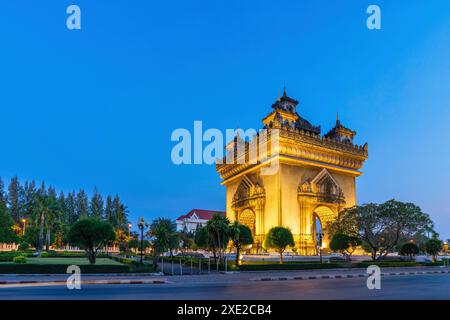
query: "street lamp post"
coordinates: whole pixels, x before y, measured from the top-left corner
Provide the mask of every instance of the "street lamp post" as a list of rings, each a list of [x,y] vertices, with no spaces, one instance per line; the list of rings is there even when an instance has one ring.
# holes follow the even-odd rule
[[[23,224],[23,231],[22,229],[23,233],[22,231],[23,237],[25,235],[26,223],[26,219],[23,219],[21,220]]]
[[[132,225],[130,222],[128,225],[128,235],[130,238],[131,235],[131,231]]]

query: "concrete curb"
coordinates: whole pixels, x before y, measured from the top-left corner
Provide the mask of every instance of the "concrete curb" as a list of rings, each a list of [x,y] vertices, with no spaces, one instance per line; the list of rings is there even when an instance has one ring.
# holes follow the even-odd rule
[[[124,279],[122,280],[82,280],[81,284],[101,285],[128,284],[164,284],[171,283],[163,279],[140,279],[136,280],[132,279]],[[27,285],[25,284],[34,285],[62,285],[66,284],[66,280],[43,281],[31,280],[24,280],[16,281],[0,281],[0,289],[2,286],[15,285]]]
[[[325,275],[317,275],[289,277],[265,277],[249,279],[251,281],[275,281],[298,280],[313,280],[332,279],[355,278],[360,278],[367,277],[370,275],[363,273],[365,274],[347,274]],[[397,272],[381,273],[381,276],[418,275],[431,274],[450,274],[450,270],[443,270],[439,271],[427,271],[405,272],[406,271],[401,272]]]

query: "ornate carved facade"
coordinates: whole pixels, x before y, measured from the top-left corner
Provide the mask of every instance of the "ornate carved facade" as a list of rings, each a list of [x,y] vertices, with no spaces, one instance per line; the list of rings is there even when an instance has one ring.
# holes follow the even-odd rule
[[[235,161],[224,161],[216,167],[227,189],[227,217],[232,221],[236,220],[250,227],[255,237],[255,251],[260,248],[268,231],[275,226],[289,227],[294,235],[298,252],[302,254],[316,254],[316,219],[321,223],[323,236],[322,246],[327,249],[329,242],[326,231],[326,224],[335,218],[341,209],[356,205],[356,178],[361,174],[360,170],[368,155],[368,145],[359,146],[352,143],[356,132],[344,127],[338,118],[334,128],[322,137],[320,127],[312,125],[298,114],[296,110],[298,102],[284,94],[272,106],[273,110],[263,121],[265,131],[247,139],[237,136],[227,147],[227,158]],[[273,166],[276,170],[264,170]],[[256,153],[251,152],[256,145]]]

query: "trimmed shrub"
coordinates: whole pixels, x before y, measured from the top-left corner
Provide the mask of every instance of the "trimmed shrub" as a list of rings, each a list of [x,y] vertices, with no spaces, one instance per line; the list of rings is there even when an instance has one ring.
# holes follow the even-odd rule
[[[20,243],[18,247],[18,251],[25,251],[29,249],[29,244],[27,242],[24,242]]]
[[[411,257],[411,258],[419,253],[419,249],[417,245],[411,242],[407,242],[409,243],[405,243],[401,248],[399,252],[400,255],[407,256]]]
[[[133,260],[129,258],[118,257],[116,256],[112,256],[111,259],[118,262],[125,264],[132,264]]]
[[[443,243],[441,240],[434,238],[433,239],[429,239],[425,244],[425,247],[426,253],[432,256],[433,262],[436,262],[437,260],[437,256],[439,253],[443,248]]]
[[[137,262],[133,261],[130,265],[130,272],[139,273],[145,273],[154,272],[155,270],[154,266],[150,264],[143,264],[143,265]]]
[[[44,252],[41,253],[41,257],[44,257],[42,258],[47,257],[49,256],[49,253],[44,251]]]
[[[13,258],[13,262],[17,264],[25,264],[27,262],[27,258],[24,256],[17,256]]]
[[[288,246],[294,247],[295,245],[293,235],[289,228],[279,227],[272,227],[269,231],[264,241],[263,247],[268,249],[271,248],[278,252],[280,256],[279,259],[279,263],[282,264],[283,262],[283,253]]]
[[[22,253],[18,251],[10,251],[12,252],[8,252],[0,253],[0,262],[9,262],[13,261],[14,258],[18,256],[26,256],[27,254]]]

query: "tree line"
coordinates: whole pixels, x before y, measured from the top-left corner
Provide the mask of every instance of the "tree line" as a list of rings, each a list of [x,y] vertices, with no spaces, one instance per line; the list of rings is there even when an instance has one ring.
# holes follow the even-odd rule
[[[96,187],[90,199],[84,189],[67,193],[59,192],[52,186],[47,186],[43,181],[38,187],[34,180],[27,181],[22,185],[16,175],[11,180],[7,188],[0,177],[0,243],[9,243],[26,242],[42,251],[44,245],[47,251],[51,245],[59,247],[69,244],[68,238],[70,226],[78,221],[89,217],[109,222],[117,233],[122,234],[126,233],[128,229],[128,209],[118,195],[112,196],[107,194],[106,201]]]

